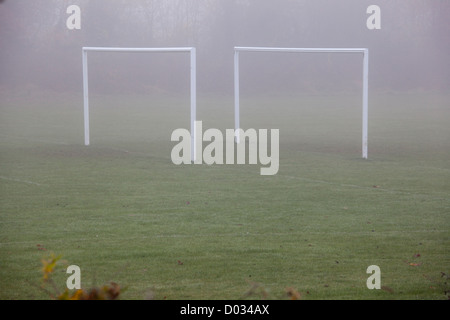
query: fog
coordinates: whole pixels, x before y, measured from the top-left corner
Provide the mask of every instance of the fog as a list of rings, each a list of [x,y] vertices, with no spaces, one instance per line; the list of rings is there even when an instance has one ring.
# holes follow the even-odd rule
[[[393,91],[413,91],[436,90],[447,91],[450,86],[449,56],[450,48],[450,2],[446,0],[379,0],[375,1],[351,0],[166,0],[69,0],[5,0],[0,3],[0,85],[4,90],[29,88],[65,92],[82,92],[81,47],[86,46],[142,47],[168,47],[191,46],[197,48],[198,77],[198,92],[232,93],[233,87],[233,46],[294,47],[364,47],[370,50],[370,90]],[[249,77],[254,90],[286,89],[306,92],[356,90],[361,84],[361,58],[326,54],[300,57],[287,54],[282,57],[266,54],[247,53],[243,58],[243,77]],[[188,57],[182,58],[177,54],[161,55],[126,54],[120,55],[106,54],[100,57],[93,55],[91,68],[98,78],[95,89],[108,91],[187,90]],[[81,8],[81,28],[70,30],[65,24],[70,15],[65,11],[72,4]],[[380,29],[369,30],[366,23],[371,14],[365,11],[373,3],[380,7]]]
[[[448,276],[450,211],[450,0],[0,0],[0,299],[84,299],[109,294],[126,299],[245,299],[348,299],[450,299]],[[367,48],[369,53],[368,86],[362,73],[367,50],[348,53],[239,52],[239,100],[234,97],[234,47],[333,48]],[[145,48],[196,47],[196,92],[191,92],[190,55],[186,52],[88,52],[89,94],[84,94],[82,47],[124,47]],[[383,268],[383,290],[366,290],[380,271],[369,271],[378,264]],[[68,265],[82,269],[83,290],[72,291],[71,281],[79,282],[80,272],[63,271]],[[183,314],[178,306],[169,312]]]

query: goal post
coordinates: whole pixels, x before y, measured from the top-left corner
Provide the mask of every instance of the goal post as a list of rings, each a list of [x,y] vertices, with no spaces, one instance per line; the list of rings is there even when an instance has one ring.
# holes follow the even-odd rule
[[[244,51],[251,52],[278,52],[311,53],[356,53],[363,54],[363,78],[362,111],[362,158],[367,159],[368,157],[368,76],[369,56],[369,52],[367,48],[286,48],[264,47],[234,47],[234,95],[235,117],[236,141],[238,144],[240,141],[239,133],[240,123],[240,97],[239,86],[239,53]]]
[[[162,53],[167,52],[184,52],[190,54],[190,117],[191,139],[191,161],[195,161],[196,155],[196,132],[195,128],[196,112],[196,47],[181,47],[159,48],[135,48],[113,47],[82,47],[82,58],[83,80],[84,115],[84,142],[86,146],[90,145],[90,137],[89,106],[88,83],[88,59],[87,52],[131,52],[135,53],[140,52],[158,52]]]

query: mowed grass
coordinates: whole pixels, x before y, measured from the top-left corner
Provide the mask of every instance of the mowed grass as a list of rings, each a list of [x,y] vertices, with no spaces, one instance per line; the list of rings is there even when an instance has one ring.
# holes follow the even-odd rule
[[[41,289],[41,259],[53,253],[64,259],[53,278],[60,291],[66,289],[66,265],[75,264],[81,268],[82,287],[86,289],[114,281],[124,288],[121,299],[287,299],[286,288],[295,288],[303,299],[447,299],[449,290],[450,138],[448,95],[438,94],[370,94],[369,160],[361,160],[361,98],[350,95],[244,97],[241,103],[243,128],[280,128],[280,170],[275,176],[260,176],[260,165],[173,165],[169,154],[176,143],[169,140],[175,128],[189,128],[189,101],[186,97],[96,96],[91,97],[91,146],[83,146],[82,96],[50,94],[39,98],[17,96],[2,99],[0,111],[0,299],[49,299],[49,293]],[[199,96],[197,115],[204,128],[233,128],[233,99],[227,96]],[[369,290],[366,285],[369,265],[380,266],[382,290]]]

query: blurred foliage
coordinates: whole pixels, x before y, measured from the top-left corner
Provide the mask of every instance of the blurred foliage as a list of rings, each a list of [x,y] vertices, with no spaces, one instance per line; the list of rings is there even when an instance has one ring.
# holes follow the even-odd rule
[[[74,291],[66,288],[62,293],[55,283],[52,277],[58,265],[62,264],[61,255],[56,255],[52,253],[50,255],[41,259],[42,265],[42,284],[41,288],[47,292],[52,299],[61,300],[117,300],[122,292],[122,288],[115,282],[111,282],[100,287],[94,287],[87,289],[78,289]],[[46,289],[47,284],[52,287],[52,292]]]

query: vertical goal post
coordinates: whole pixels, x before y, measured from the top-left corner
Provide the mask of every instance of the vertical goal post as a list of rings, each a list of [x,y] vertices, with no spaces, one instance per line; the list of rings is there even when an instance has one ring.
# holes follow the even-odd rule
[[[239,75],[239,53],[244,51],[249,52],[276,52],[311,53],[363,53],[363,78],[362,111],[362,158],[367,159],[368,157],[368,76],[369,56],[369,52],[367,48],[286,48],[264,47],[234,47],[234,94],[235,116],[235,129],[240,129],[240,120]],[[236,143],[240,142],[239,132],[236,131]]]
[[[90,145],[90,134],[89,130],[90,126],[89,119],[89,106],[88,83],[88,61],[87,54],[89,51],[94,52],[130,52],[134,53],[143,52],[157,52],[161,53],[174,52],[186,52],[190,54],[190,117],[191,139],[191,161],[195,161],[196,155],[196,131],[195,133],[196,109],[196,51],[196,47],[180,47],[158,48],[136,48],[114,47],[82,47],[82,58],[83,80],[84,115],[84,141],[86,146]]]

